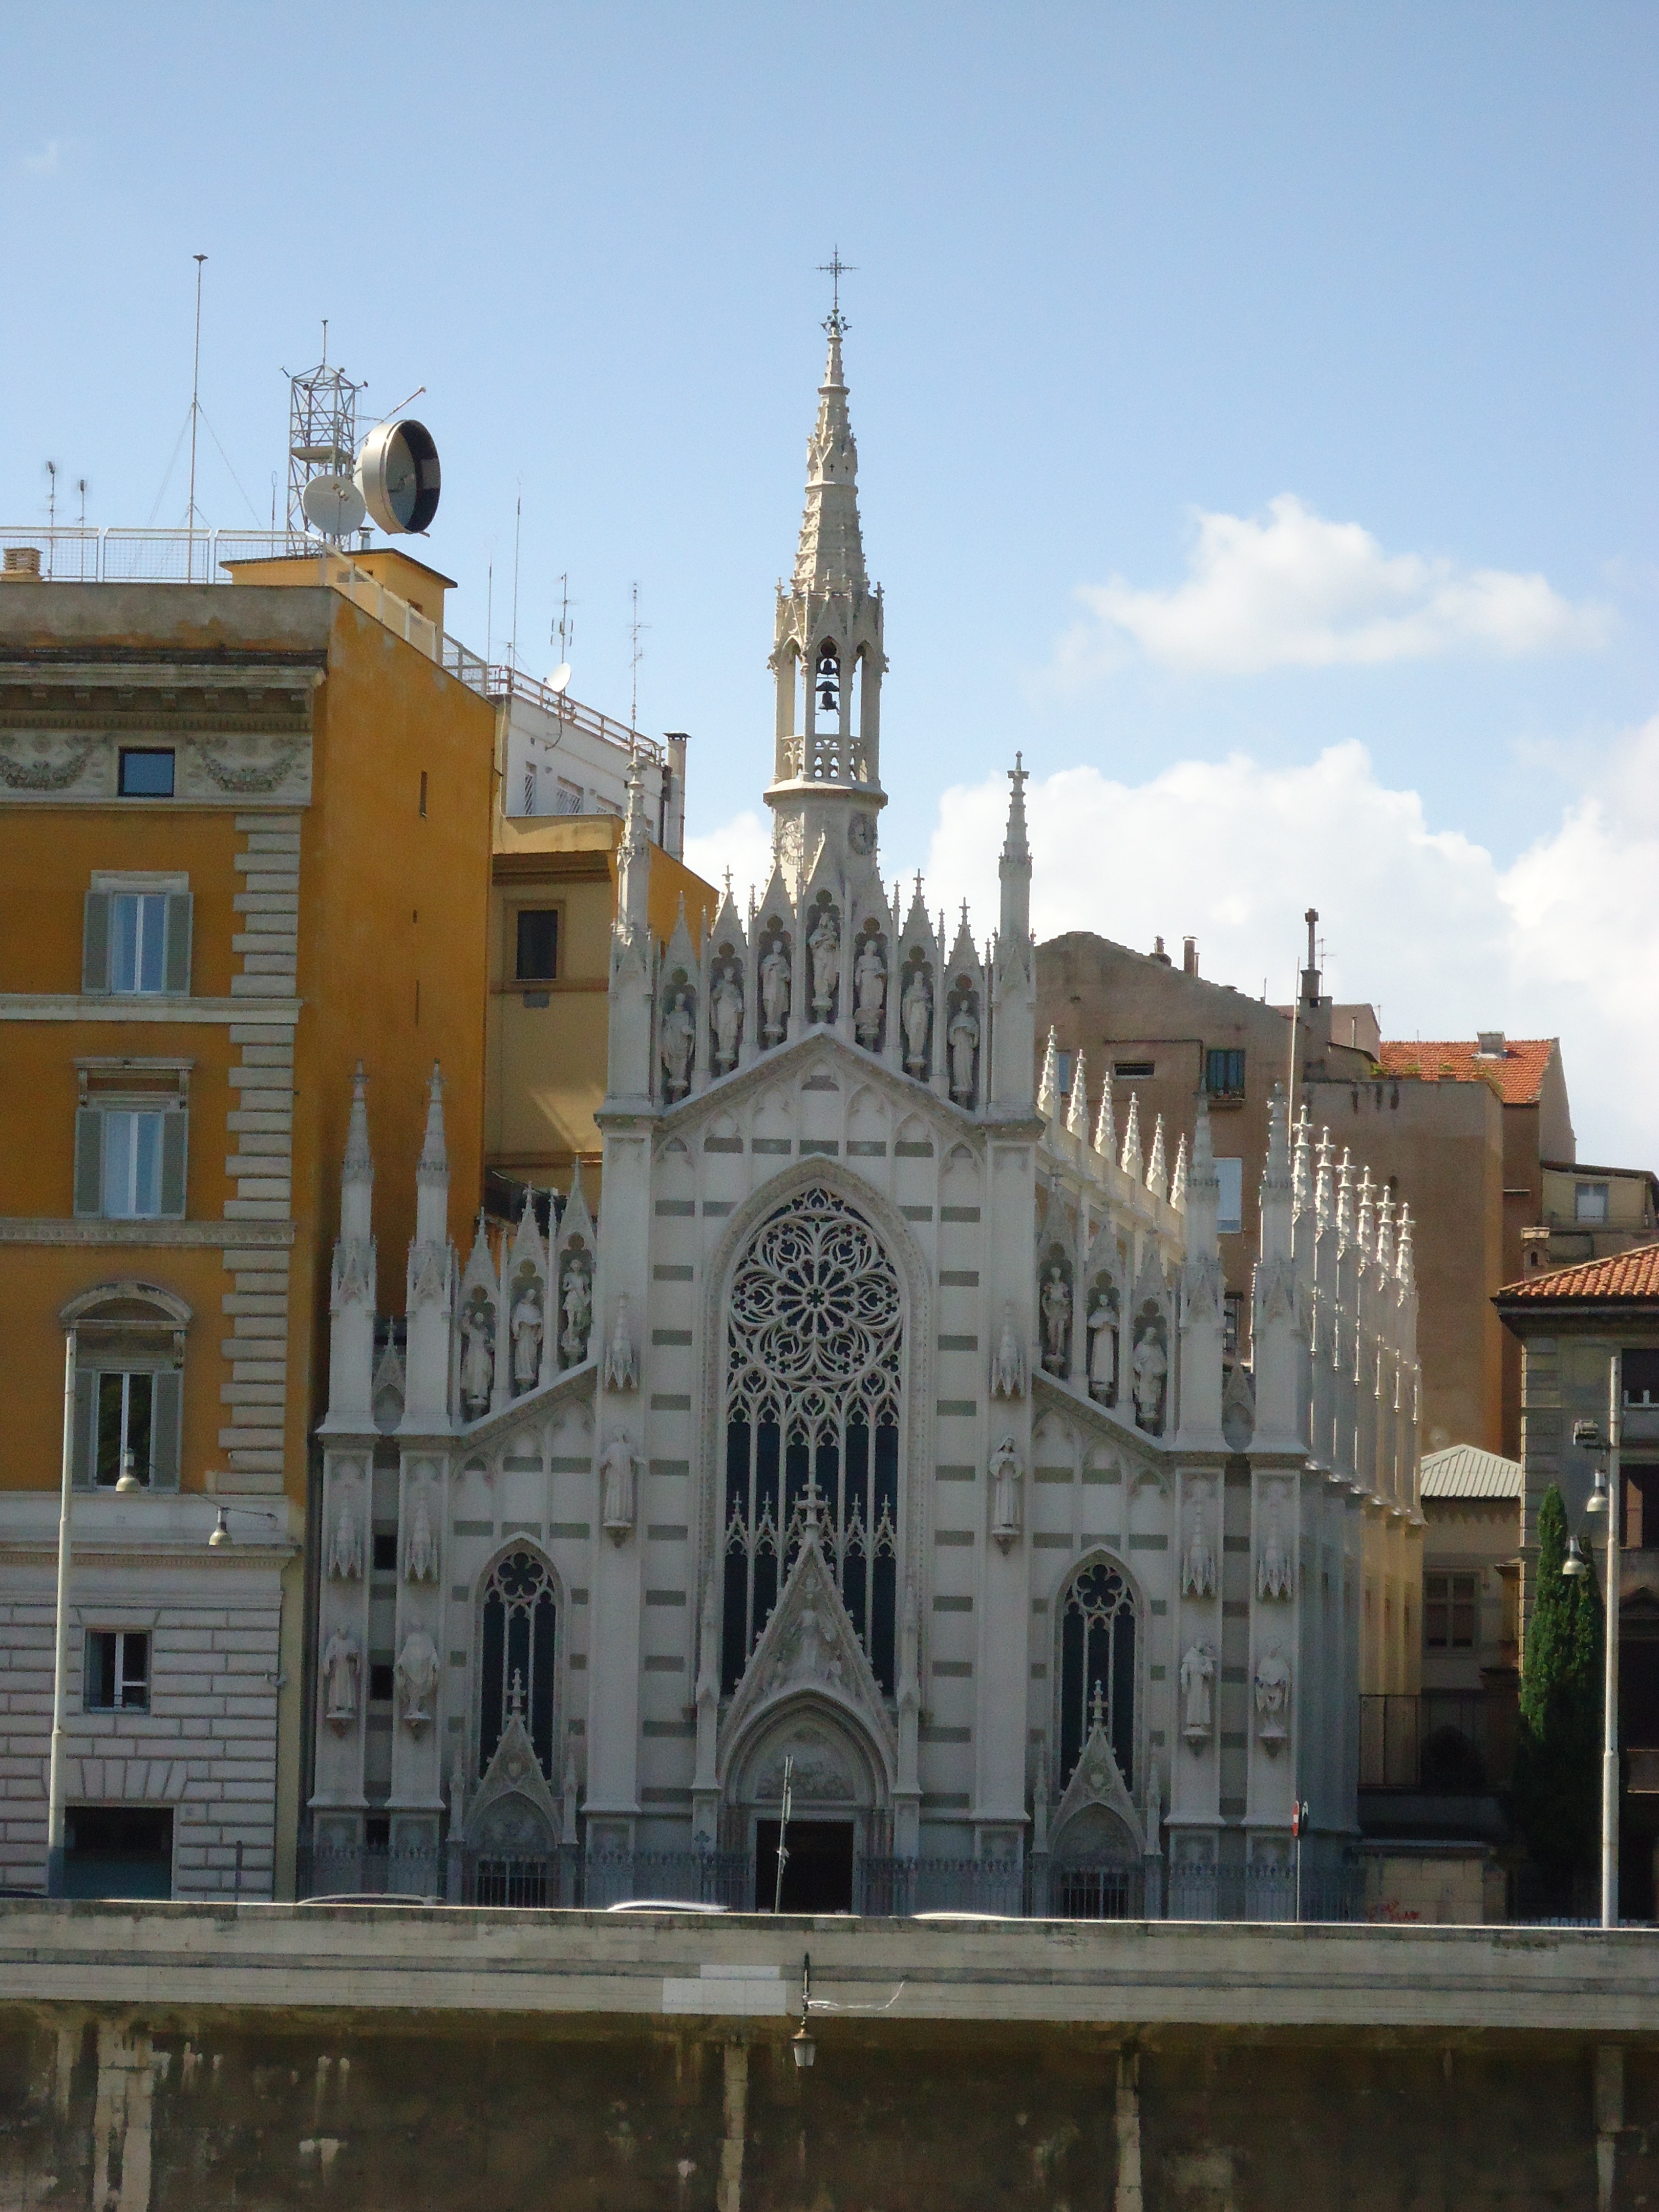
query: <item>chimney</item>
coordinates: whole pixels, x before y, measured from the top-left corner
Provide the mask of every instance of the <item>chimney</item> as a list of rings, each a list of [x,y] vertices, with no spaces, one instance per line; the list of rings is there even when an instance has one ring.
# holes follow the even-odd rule
[[[3,551],[3,565],[0,568],[0,577],[6,580],[39,580],[40,576],[41,554],[38,547],[22,545],[5,548]]]
[[[1196,976],[1199,972],[1196,938],[1189,935],[1183,938],[1183,973],[1189,976]]]
[[[1476,1056],[1483,1058],[1503,1058],[1506,1056],[1506,1037],[1504,1032],[1500,1030],[1478,1032]]]
[[[1151,956],[1152,959],[1167,966],[1172,966],[1172,963],[1165,949],[1164,939],[1159,935],[1155,938],[1154,950]]]

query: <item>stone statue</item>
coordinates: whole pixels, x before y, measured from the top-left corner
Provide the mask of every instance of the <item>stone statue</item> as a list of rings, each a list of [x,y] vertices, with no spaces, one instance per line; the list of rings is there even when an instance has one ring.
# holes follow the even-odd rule
[[[480,1419],[489,1408],[494,1381],[493,1333],[488,1307],[477,1304],[469,1309],[461,1322],[464,1347],[460,1369],[460,1389],[464,1411],[469,1419]]]
[[[858,1040],[867,1050],[875,1051],[880,1041],[885,999],[885,969],[880,951],[874,938],[865,938],[854,969],[855,1005],[855,1029]]]
[[[1072,1301],[1070,1290],[1060,1265],[1051,1266],[1042,1288],[1041,1298],[1046,1347],[1042,1364],[1058,1376],[1065,1376],[1069,1365]]]
[[[760,965],[760,990],[763,1020],[763,1042],[772,1046],[783,1040],[787,1028],[790,992],[789,961],[781,938],[774,936]]]
[[[1189,1540],[1182,1566],[1182,1595],[1200,1597],[1212,1597],[1216,1591],[1216,1561],[1208,1540],[1204,1496],[1200,1493],[1194,1498],[1192,1511]]]
[[[515,1304],[510,1317],[514,1393],[517,1395],[535,1387],[539,1378],[544,1317],[539,1293],[533,1281]]]
[[[780,1658],[773,1674],[774,1687],[791,1680],[824,1683],[840,1682],[843,1670],[833,1624],[827,1624],[816,1605],[810,1602],[804,1606],[792,1635],[788,1651]]]
[[[932,1010],[931,988],[926,969],[919,965],[911,969],[903,988],[901,1012],[905,1040],[907,1069],[913,1076],[922,1077],[927,1073],[928,1035]]]
[[[948,1029],[951,1097],[962,1104],[970,1102],[974,1093],[975,1060],[980,1036],[979,1024],[969,1005],[965,1000],[951,1016]]]
[[[409,1634],[395,1665],[403,1721],[416,1733],[428,1724],[434,1716],[428,1709],[434,1698],[440,1677],[439,1654],[428,1632],[418,1627]]]
[[[1088,1375],[1090,1395],[1098,1401],[1109,1407],[1116,1404],[1118,1372],[1118,1336],[1117,1316],[1107,1292],[1097,1291],[1085,1321],[1089,1341]]]
[[[327,1570],[331,1577],[340,1579],[361,1578],[363,1565],[361,1533],[352,1510],[350,1488],[343,1488],[338,1516],[328,1547]]]
[[[628,1322],[629,1299],[624,1292],[618,1297],[615,1322],[605,1360],[605,1382],[607,1389],[615,1391],[625,1391],[635,1388],[637,1376],[635,1353]]]
[[[562,1301],[564,1324],[561,1344],[567,1366],[578,1366],[586,1359],[592,1322],[592,1308],[588,1277],[586,1267],[573,1261],[566,1270]]]
[[[410,1486],[410,1526],[404,1547],[404,1576],[408,1582],[436,1581],[439,1572],[439,1545],[432,1522],[429,1485],[422,1480]]]
[[[1216,1662],[1209,1645],[1200,1643],[1189,1648],[1182,1659],[1179,1678],[1183,1703],[1182,1735],[1195,1750],[1211,1737],[1213,1727],[1212,1685],[1215,1677]]]
[[[840,945],[839,927],[834,913],[827,907],[821,910],[808,939],[811,970],[813,1012],[820,1021],[828,1019],[833,1012],[840,971]]]
[[[1011,1302],[1006,1304],[1001,1334],[991,1369],[991,1395],[1013,1399],[1023,1395],[1024,1385],[1024,1361],[1015,1326],[1012,1306]]]
[[[1293,1566],[1284,1541],[1282,1518],[1283,1492],[1279,1486],[1272,1486],[1263,1500],[1263,1530],[1257,1568],[1258,1597],[1263,1600],[1288,1599],[1293,1593]]]
[[[714,1059],[717,1070],[726,1072],[736,1065],[742,1029],[743,998],[740,973],[735,960],[724,964],[717,972],[712,992],[712,1010],[715,1048]]]
[[[665,1095],[671,1101],[684,1095],[690,1087],[690,1069],[695,1044],[695,1028],[686,990],[677,991],[662,1020],[660,1037],[660,1060],[664,1073]]]
[[[988,1468],[991,1484],[992,1537],[1005,1552],[1018,1540],[1021,1529],[1020,1464],[1013,1435],[1006,1434],[991,1455]]]
[[[617,1431],[598,1462],[602,1482],[601,1519],[607,1532],[620,1544],[634,1528],[635,1518],[635,1474],[639,1461],[626,1428]]]
[[[1134,1346],[1132,1364],[1133,1393],[1138,1425],[1152,1434],[1162,1433],[1164,1387],[1168,1367],[1167,1358],[1155,1327],[1150,1324],[1144,1328]]]
[[[1278,1642],[1271,1643],[1256,1662],[1254,1681],[1254,1695],[1257,1720],[1256,1735],[1266,1748],[1274,1750],[1287,1739],[1291,1670]]]
[[[361,1656],[356,1639],[344,1628],[335,1628],[322,1652],[321,1667],[325,1700],[325,1717],[328,1723],[341,1734],[355,1720],[358,1709],[358,1692]]]

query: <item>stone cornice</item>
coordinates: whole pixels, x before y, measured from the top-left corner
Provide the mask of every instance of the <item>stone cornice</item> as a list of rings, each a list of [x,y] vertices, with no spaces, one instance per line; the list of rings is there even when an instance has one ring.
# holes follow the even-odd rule
[[[252,1022],[289,1026],[297,1024],[303,1002],[301,999],[143,995],[117,997],[105,994],[0,993],[0,1021],[225,1024]]]
[[[242,1249],[291,1247],[296,1239],[296,1224],[293,1221],[142,1220],[109,1220],[95,1218],[0,1217],[0,1245],[176,1249]]]

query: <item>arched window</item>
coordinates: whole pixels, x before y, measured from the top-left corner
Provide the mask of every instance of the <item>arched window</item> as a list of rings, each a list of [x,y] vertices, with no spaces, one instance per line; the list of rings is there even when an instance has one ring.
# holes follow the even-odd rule
[[[1102,1721],[1127,1788],[1133,1788],[1133,1767],[1136,1623],[1133,1597],[1121,1572],[1103,1559],[1085,1563],[1067,1589],[1062,1607],[1059,1781],[1062,1790],[1069,1781],[1097,1717]]]
[[[850,1618],[884,1689],[893,1689],[902,1322],[899,1279],[870,1224],[852,1206],[820,1186],[800,1194],[762,1224],[736,1270],[728,1302],[722,1686],[736,1689],[799,1548],[810,1488],[823,1531],[823,1551]]]
[[[79,1486],[112,1488],[128,1473],[141,1489],[177,1490],[180,1483],[184,1345],[191,1310],[179,1297],[152,1284],[128,1281],[102,1286],[73,1299],[60,1316],[76,1335],[76,1401],[74,1432],[74,1480]]]
[[[478,1771],[482,1777],[495,1753],[508,1717],[515,1714],[523,1719],[544,1777],[555,1784],[555,1674],[556,1611],[553,1577],[544,1562],[526,1547],[501,1557],[489,1577],[483,1596],[481,1642]]]

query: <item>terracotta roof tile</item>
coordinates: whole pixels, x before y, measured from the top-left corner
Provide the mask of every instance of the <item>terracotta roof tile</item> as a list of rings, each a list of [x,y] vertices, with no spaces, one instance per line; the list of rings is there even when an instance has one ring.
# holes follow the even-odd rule
[[[1532,1275],[1504,1288],[1496,1294],[1500,1301],[1584,1300],[1595,1302],[1659,1300],[1659,1243],[1634,1248],[1613,1256]]]
[[[1503,1058],[1479,1054],[1477,1041],[1383,1041],[1378,1050],[1384,1073],[1428,1080],[1489,1081],[1494,1084],[1505,1104],[1536,1103],[1555,1041],[1508,1039]]]

